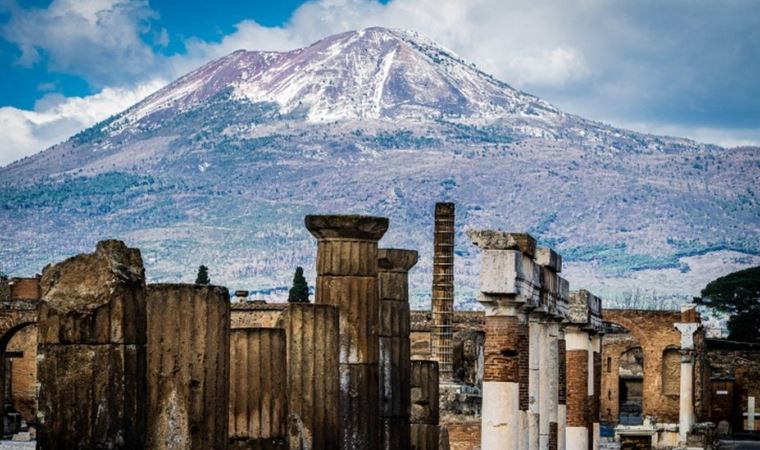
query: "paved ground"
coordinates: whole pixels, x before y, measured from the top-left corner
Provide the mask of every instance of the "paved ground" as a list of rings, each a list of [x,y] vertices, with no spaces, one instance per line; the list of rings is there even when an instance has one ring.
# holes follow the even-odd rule
[[[35,442],[24,442],[4,441],[0,441],[0,450],[31,450],[35,449]]]
[[[724,440],[719,443],[719,450],[760,450],[760,441],[732,441]]]

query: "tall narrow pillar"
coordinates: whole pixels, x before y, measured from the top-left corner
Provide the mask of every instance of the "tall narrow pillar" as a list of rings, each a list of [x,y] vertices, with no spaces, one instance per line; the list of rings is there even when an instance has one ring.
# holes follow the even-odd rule
[[[339,309],[331,305],[319,305],[307,303],[290,303],[282,317],[282,327],[285,331],[287,340],[288,441],[290,450],[304,450],[335,449],[339,448],[340,436],[340,383],[339,358]]]
[[[528,445],[529,367],[532,356],[529,351],[529,327],[524,306],[535,306],[539,294],[537,268],[533,263],[532,256],[535,250],[535,240],[529,235],[486,230],[468,232],[473,243],[483,250],[482,255],[479,302],[485,307],[486,316],[485,323],[484,363],[481,435],[481,450],[505,449],[518,450]]]
[[[558,412],[557,450],[567,450],[566,440],[567,418],[567,386],[566,382],[567,378],[566,363],[566,344],[564,326],[561,326],[557,343],[558,367]]]
[[[228,447],[230,332],[230,307],[228,290],[222,287],[185,284],[154,284],[148,286],[147,312],[148,316],[148,431],[146,448],[150,450],[222,450]]]
[[[586,332],[576,327],[567,327],[565,333],[566,348],[567,392],[567,412],[566,445],[567,449],[587,450],[589,445],[588,414],[589,368],[589,338]]]
[[[379,309],[377,274],[377,257],[378,241],[387,230],[388,222],[387,218],[360,216],[306,216],[305,223],[310,233],[318,239],[316,292],[315,303],[338,306],[340,311],[340,372],[341,450],[374,450],[378,448],[379,436],[379,386],[378,382],[379,326]]]
[[[243,450],[256,450],[260,449],[283,450],[287,449],[286,443],[287,407],[286,384],[282,380],[287,378],[286,361],[286,341],[285,330],[278,328],[246,328],[232,330],[230,336],[230,369],[229,388],[230,392],[229,411],[229,434],[232,448]]]
[[[439,380],[438,363],[434,361],[414,360],[411,364],[411,429],[410,450],[439,450],[440,439],[439,426]]]
[[[601,342],[602,338],[599,333],[595,333],[591,339],[593,392],[590,412],[591,416],[590,419],[592,435],[592,446],[593,450],[599,450],[601,437],[600,432],[600,405],[601,383]]]
[[[38,330],[39,334],[38,357],[39,405],[38,448],[42,450],[81,448],[133,449],[144,448],[146,415],[146,314],[144,270],[139,250],[129,248],[121,241],[103,241],[98,243],[94,253],[80,255],[46,268],[42,275]]]
[[[540,417],[541,411],[541,384],[542,378],[546,379],[546,373],[542,364],[545,357],[545,331],[544,316],[542,312],[536,313],[530,313],[529,326],[529,395],[528,428],[529,450],[545,449],[547,442],[545,438],[543,441],[544,446],[542,446]],[[544,438],[549,437],[545,434]]]
[[[378,274],[380,305],[380,376],[381,450],[404,450],[409,448],[410,438],[410,383],[411,369],[410,332],[410,311],[408,299],[408,272],[417,263],[418,255],[416,251],[396,249],[378,249]]]
[[[685,444],[694,422],[694,394],[693,390],[694,380],[694,357],[695,351],[694,336],[700,327],[699,318],[694,309],[694,305],[683,305],[681,312],[681,318],[682,322],[675,324],[675,328],[681,333],[681,349],[680,384],[679,407],[679,440],[681,444]]]
[[[440,381],[451,382],[453,378],[453,335],[452,331],[454,302],[454,255],[455,233],[455,205],[451,203],[436,203],[435,210],[432,303],[432,309],[433,321],[431,337],[431,347],[432,359],[439,362]]]

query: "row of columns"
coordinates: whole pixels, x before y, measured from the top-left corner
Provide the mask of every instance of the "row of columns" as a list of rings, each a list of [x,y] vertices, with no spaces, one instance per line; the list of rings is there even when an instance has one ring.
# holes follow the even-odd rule
[[[548,248],[537,248],[534,239],[528,234],[486,230],[471,230],[468,234],[473,243],[482,250],[480,301],[485,310],[485,338],[481,446],[482,450],[506,449],[525,450],[591,449],[598,444],[598,407],[591,411],[598,402],[594,396],[595,377],[593,371],[598,352],[590,335],[601,329],[601,306],[597,298],[589,304],[577,305],[569,299],[569,285],[561,276],[561,256]],[[570,312],[573,308],[586,314],[581,322]]]
[[[43,274],[40,319],[40,449],[72,448],[227,449],[231,440],[234,448],[345,449],[438,449],[438,366],[433,362],[411,362],[409,336],[408,272],[418,259],[415,251],[379,249],[377,243],[389,225],[387,219],[355,216],[307,216],[306,227],[318,239],[316,304],[289,304],[276,329],[246,329],[230,331],[229,296],[225,288],[193,285],[146,285],[139,251],[114,240],[99,243],[95,253],[79,256],[47,268]]]

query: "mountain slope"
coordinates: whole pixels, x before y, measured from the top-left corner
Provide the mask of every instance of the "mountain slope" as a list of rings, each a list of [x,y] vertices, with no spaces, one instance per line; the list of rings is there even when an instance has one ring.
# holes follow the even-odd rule
[[[381,245],[417,248],[422,256],[412,280],[414,296],[422,301],[428,292],[432,247],[432,211],[435,200],[457,201],[459,233],[467,226],[527,230],[564,253],[569,262],[566,275],[574,284],[611,296],[638,289],[675,299],[693,296],[711,278],[760,261],[758,183],[760,172],[760,149],[752,148],[728,150],[683,139],[659,137],[622,130],[565,113],[547,103],[496,80],[431,41],[407,31],[372,28],[328,37],[306,48],[281,53],[238,51],[187,74],[129,109],[37,155],[0,169],[0,263],[6,272],[30,275],[52,260],[87,249],[100,237],[120,237],[143,249],[150,277],[191,280],[199,263],[209,265],[212,280],[230,286],[264,290],[288,284],[294,267],[302,264],[313,281],[314,242],[302,225],[303,214],[318,212],[370,213],[390,216],[392,225]],[[457,235],[459,300],[471,299],[477,284],[477,259],[464,234]]]

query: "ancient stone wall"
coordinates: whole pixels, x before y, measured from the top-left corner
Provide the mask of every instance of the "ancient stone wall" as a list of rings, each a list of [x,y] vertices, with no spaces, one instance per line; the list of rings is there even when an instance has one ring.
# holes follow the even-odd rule
[[[230,322],[231,329],[248,328],[272,328],[277,327],[278,322],[288,304],[286,303],[268,303],[256,301],[253,302],[231,303],[231,318]]]
[[[14,355],[11,359],[11,367],[10,380],[12,388],[11,395],[13,407],[19,412],[24,420],[30,423],[36,421],[37,404],[37,325],[29,325],[16,332],[7,345],[6,351]]]

